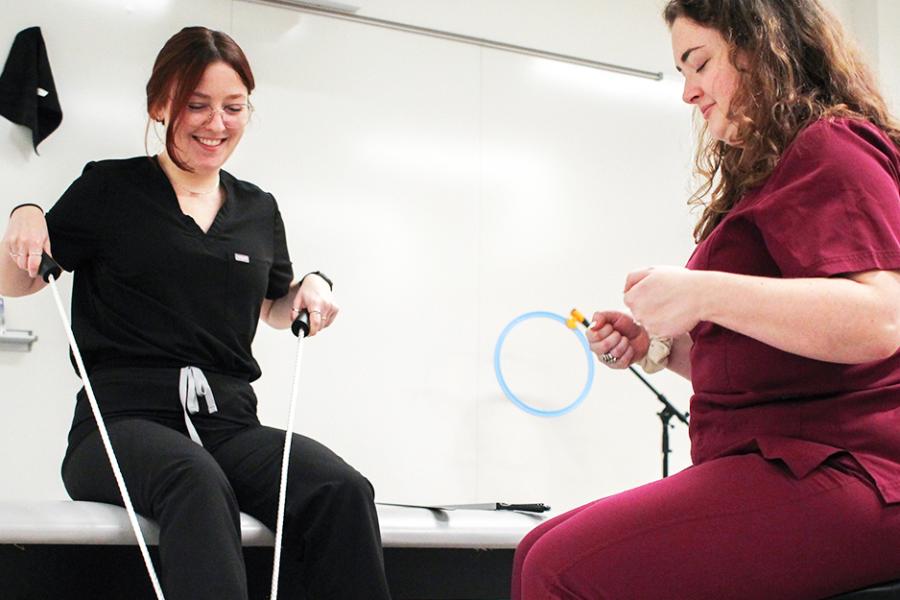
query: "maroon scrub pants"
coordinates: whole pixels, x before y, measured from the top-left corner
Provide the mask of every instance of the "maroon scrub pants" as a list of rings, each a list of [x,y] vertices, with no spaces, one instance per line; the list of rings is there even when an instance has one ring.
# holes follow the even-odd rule
[[[522,540],[516,551],[512,584],[512,600],[643,600],[818,599],[900,577],[900,505],[885,505],[867,477],[848,456],[834,458],[799,480],[782,463],[751,454],[720,458],[687,469],[675,475],[577,508],[538,526]]]

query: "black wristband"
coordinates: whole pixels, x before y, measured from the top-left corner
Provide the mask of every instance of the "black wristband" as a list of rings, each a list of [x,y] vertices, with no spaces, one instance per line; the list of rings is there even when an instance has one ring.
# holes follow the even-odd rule
[[[37,208],[44,214],[42,207],[37,204],[33,203],[23,203],[16,206],[12,209],[10,213],[10,218],[14,212],[20,208],[27,206],[32,206]]]
[[[313,271],[305,275],[299,280],[298,287],[302,286],[304,280],[310,275],[316,275],[322,278],[329,286],[333,292],[333,283],[331,279],[326,276],[326,275],[319,271]]]

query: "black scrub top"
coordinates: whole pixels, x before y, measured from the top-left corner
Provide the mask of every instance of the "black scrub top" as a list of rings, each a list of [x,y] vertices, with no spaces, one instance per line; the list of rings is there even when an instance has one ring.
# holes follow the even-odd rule
[[[262,373],[250,350],[263,299],[276,299],[287,295],[293,276],[282,219],[273,195],[221,171],[226,200],[206,234],[193,219],[182,212],[173,188],[154,156],[125,159],[91,162],[47,214],[52,255],[64,270],[74,272],[72,299],[72,327],[89,374],[103,368],[138,367],[182,367],[187,365],[252,381]]]

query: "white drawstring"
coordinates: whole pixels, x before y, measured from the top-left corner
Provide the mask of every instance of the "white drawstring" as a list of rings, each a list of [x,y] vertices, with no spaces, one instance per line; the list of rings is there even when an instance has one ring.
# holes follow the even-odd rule
[[[211,388],[201,369],[191,366],[182,367],[180,372],[179,393],[186,427],[192,440],[203,447],[202,441],[190,418],[190,414],[197,414],[199,410],[199,397],[205,398],[209,415],[218,411]]]

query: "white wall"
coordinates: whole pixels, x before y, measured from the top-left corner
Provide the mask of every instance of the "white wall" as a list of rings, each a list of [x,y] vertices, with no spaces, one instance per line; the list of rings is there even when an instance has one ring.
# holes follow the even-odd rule
[[[900,40],[897,35],[897,25],[900,21],[900,3],[890,0],[879,0],[876,8],[878,31],[877,37],[878,41],[878,70],[883,88],[893,108],[895,115],[900,111]]]
[[[896,36],[897,26],[900,22],[900,4],[894,0],[825,0],[824,4],[833,10],[850,32],[879,78],[883,91],[894,111],[895,115],[900,112],[900,42]]]
[[[493,376],[492,356],[498,333],[509,320],[526,311],[613,308],[621,305],[621,285],[627,271],[654,263],[683,263],[690,250],[691,218],[683,204],[690,186],[690,113],[682,103],[658,0],[625,3],[593,0],[545,1],[355,0],[364,14],[667,73],[663,82],[655,82],[235,0],[100,0],[69,2],[1,0],[0,48],[30,24],[42,27],[65,115],[62,127],[45,141],[37,158],[23,129],[0,120],[0,174],[7,187],[0,211],[27,200],[49,206],[89,159],[143,154],[143,90],[154,56],[166,38],[184,25],[201,24],[231,32],[250,57],[257,79],[254,122],[227,169],[275,193],[285,218],[296,271],[321,269],[333,277],[344,312],[329,332],[306,345],[298,429],[328,444],[371,478],[381,500],[402,502],[545,501],[560,509],[654,479],[660,474],[658,403],[631,374],[599,370],[590,395],[580,408],[559,420],[526,416],[503,397]],[[49,292],[7,302],[7,326],[36,329],[41,338],[30,354],[0,353],[0,477],[2,498],[65,498],[58,474],[77,381],[67,362],[64,337]],[[585,377],[584,358],[563,328],[531,322],[509,337],[508,379],[534,399],[552,397],[550,405],[575,396]],[[261,419],[274,426],[285,423],[293,362],[293,337],[262,327],[254,348],[265,372],[258,384]],[[673,402],[686,409],[690,385],[666,372],[652,378]],[[689,464],[687,433],[680,425],[673,432],[673,471]],[[890,27],[879,12],[879,52]],[[896,64],[896,58],[881,57],[879,65]],[[70,278],[61,285],[68,299]]]

